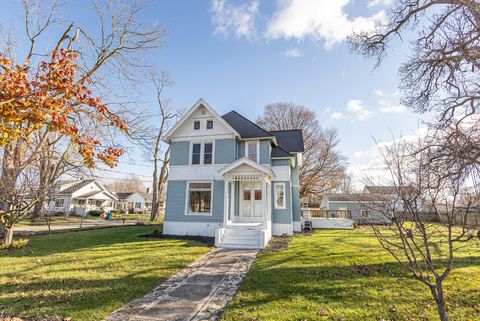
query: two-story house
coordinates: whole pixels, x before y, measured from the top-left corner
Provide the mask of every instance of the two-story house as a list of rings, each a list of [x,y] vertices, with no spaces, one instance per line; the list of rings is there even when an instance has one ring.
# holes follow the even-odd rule
[[[169,172],[167,185],[164,233],[174,235],[192,235],[215,236],[216,245],[220,247],[243,248],[264,248],[272,235],[290,235],[295,231],[301,231],[301,223],[298,169],[301,164],[304,147],[301,129],[278,131],[267,131],[234,111],[221,116],[201,98],[177,123],[166,135],[165,142],[171,145]]]

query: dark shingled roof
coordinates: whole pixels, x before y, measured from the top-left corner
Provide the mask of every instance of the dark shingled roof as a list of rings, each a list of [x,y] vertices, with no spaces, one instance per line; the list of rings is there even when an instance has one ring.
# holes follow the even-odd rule
[[[116,195],[119,200],[123,200],[127,198],[134,193],[132,192],[119,192],[117,193],[116,194]]]
[[[365,186],[363,192],[365,193],[374,194],[395,195],[401,193],[399,192],[408,193],[413,193],[415,192],[415,188],[411,186]]]
[[[328,198],[329,201],[351,202],[357,202],[378,201],[385,201],[386,199],[384,195],[374,194],[367,194],[363,193],[361,194],[325,194],[324,197]]]
[[[277,141],[278,146],[273,146],[271,157],[292,157],[292,153],[304,152],[303,136],[301,129],[271,131],[267,131],[238,113],[236,111],[232,111],[222,116],[222,117],[227,123],[239,133],[242,139],[250,138],[275,137]]]
[[[73,185],[68,187],[64,190],[60,191],[60,193],[65,194],[69,194],[73,193],[78,190],[91,183],[95,181],[96,180],[91,179],[89,180],[82,180],[77,183],[73,184]]]
[[[279,146],[274,146],[272,149],[271,153],[271,157],[293,157],[293,155],[286,151],[286,150]]]
[[[242,138],[252,138],[269,137],[274,136],[269,132],[265,130],[249,120],[244,117],[235,111],[232,111],[222,116],[222,117],[231,127],[237,131]]]
[[[301,129],[293,129],[289,130],[269,131],[276,137],[278,145],[287,151],[291,153],[304,152],[304,147],[302,131]]]

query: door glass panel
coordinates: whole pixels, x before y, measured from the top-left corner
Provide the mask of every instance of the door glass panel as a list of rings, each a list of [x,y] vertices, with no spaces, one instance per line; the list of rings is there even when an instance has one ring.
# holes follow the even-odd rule
[[[249,185],[245,185],[243,188],[243,207],[242,216],[247,217],[251,217],[252,215],[252,197],[251,188]]]

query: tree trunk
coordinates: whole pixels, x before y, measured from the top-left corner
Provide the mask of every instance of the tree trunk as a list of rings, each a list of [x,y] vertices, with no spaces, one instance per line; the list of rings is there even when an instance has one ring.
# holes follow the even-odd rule
[[[3,240],[4,244],[8,246],[9,248],[12,244],[13,240],[13,226],[9,228],[5,227],[3,229],[4,236],[3,234]]]
[[[437,310],[441,321],[448,321],[449,319],[448,314],[446,308],[446,304],[445,300],[443,287],[442,280],[438,279],[436,282],[436,286],[431,289],[433,295],[435,299],[437,306]]]

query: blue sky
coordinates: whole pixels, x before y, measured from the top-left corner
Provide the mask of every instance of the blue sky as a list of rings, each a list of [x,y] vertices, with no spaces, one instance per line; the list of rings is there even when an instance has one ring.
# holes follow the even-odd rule
[[[221,114],[234,109],[254,121],[267,103],[286,101],[306,106],[316,111],[320,123],[326,128],[337,127],[340,138],[339,150],[348,157],[351,170],[359,177],[359,169],[374,166],[377,158],[373,137],[381,141],[390,141],[392,137],[411,133],[421,125],[419,115],[404,110],[399,104],[397,71],[400,63],[407,58],[408,45],[400,42],[394,42],[395,50],[391,51],[379,69],[373,70],[373,63],[351,53],[345,41],[346,35],[352,30],[367,30],[384,19],[384,11],[392,1],[387,0],[353,1],[306,0],[238,1],[227,0],[199,1],[153,1],[141,17],[142,23],[157,21],[168,28],[168,38],[164,46],[148,59],[156,68],[168,70],[175,81],[175,86],[168,90],[167,95],[171,97],[176,108],[186,108],[195,103],[198,98],[203,98]],[[68,19],[73,18],[94,29],[96,21],[85,1],[74,0],[62,13]],[[116,170],[124,173],[104,172],[105,176],[123,176],[127,173],[136,173],[147,181],[151,170],[139,153],[124,161],[142,165],[120,164]],[[21,16],[21,4],[12,0],[1,13],[2,24],[7,25],[17,24]]]

